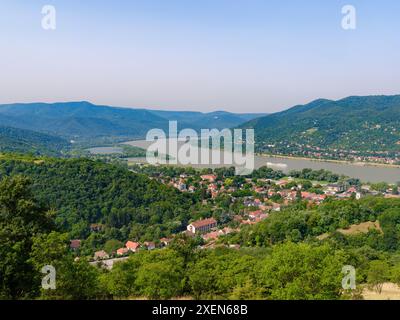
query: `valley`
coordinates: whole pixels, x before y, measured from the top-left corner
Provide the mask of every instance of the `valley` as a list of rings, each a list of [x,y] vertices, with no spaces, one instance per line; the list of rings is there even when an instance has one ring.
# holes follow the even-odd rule
[[[0,306],[3,312],[17,317],[22,310],[32,317],[35,308],[39,317],[50,316],[111,318],[127,312],[130,318],[220,318],[254,319],[257,314],[290,313],[322,316],[312,309],[321,300],[332,303],[329,314],[341,317],[362,311],[382,315],[383,310],[353,300],[400,300],[400,82],[399,1],[354,1],[350,5],[339,1],[156,1],[18,1],[4,0],[0,2],[1,57],[0,66]]]
[[[1,132],[0,183],[0,249],[3,259],[0,265],[0,273],[4,274],[0,298],[83,299],[265,299],[358,299],[382,296],[394,297],[400,280],[398,264],[399,241],[400,169],[396,163],[333,156],[308,157],[309,153],[293,151],[290,146],[271,155],[265,154],[264,143],[272,149],[273,140],[266,140],[257,124],[266,122],[265,129],[283,135],[286,118],[274,130],[269,127],[278,115],[212,113],[158,112],[105,107],[85,103],[0,106],[0,118],[7,124]],[[150,142],[142,140],[146,131],[154,126],[166,129],[170,120],[179,119],[186,125],[191,121],[196,128],[214,126],[221,116],[223,126],[246,128],[249,123],[255,123],[258,153],[254,155],[255,170],[244,176],[236,176],[234,168],[222,162],[217,165],[148,165],[144,153]],[[61,285],[51,292],[40,289],[38,273],[44,263],[56,266]],[[357,269],[359,289],[354,291],[342,289],[342,266],[349,264]],[[324,144],[324,150],[335,150],[328,140],[313,141]],[[306,129],[307,136],[319,135],[320,129]],[[397,155],[397,149],[389,147],[386,156]],[[304,137],[294,130],[290,135],[295,140]],[[370,153],[361,145],[357,152]],[[295,107],[296,113],[309,107]],[[45,125],[38,127],[39,121],[46,121]],[[15,272],[5,273],[10,268]]]

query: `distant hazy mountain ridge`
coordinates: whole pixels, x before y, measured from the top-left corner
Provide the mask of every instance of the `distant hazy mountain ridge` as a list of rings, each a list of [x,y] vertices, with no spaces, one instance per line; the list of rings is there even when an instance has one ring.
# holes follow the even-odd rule
[[[0,124],[5,126],[53,134],[70,139],[87,139],[99,137],[110,137],[143,138],[149,129],[158,128],[167,130],[169,120],[177,120],[180,128],[191,128],[197,130],[204,128],[215,128],[219,129],[235,127],[247,121],[263,114],[235,114],[221,111],[211,113],[168,111],[157,111],[142,109],[121,108],[95,105],[88,102],[72,102],[68,103],[58,103],[50,104],[40,103],[0,105]]]

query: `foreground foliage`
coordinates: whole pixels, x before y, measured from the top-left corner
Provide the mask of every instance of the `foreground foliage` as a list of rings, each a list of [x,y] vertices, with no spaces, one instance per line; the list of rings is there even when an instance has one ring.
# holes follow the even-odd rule
[[[132,232],[134,225],[140,226],[146,232],[156,226],[161,229],[173,221],[187,218],[190,214],[184,210],[196,201],[141,175],[130,173],[126,169],[87,160],[58,160],[48,159],[34,160],[22,157],[17,160],[5,159],[0,160],[1,181],[0,186],[0,299],[116,299],[135,298],[168,299],[182,296],[200,299],[339,299],[360,297],[342,289],[342,266],[353,265],[357,271],[357,285],[367,285],[377,291],[381,290],[383,283],[389,281],[400,284],[400,200],[377,197],[367,197],[361,200],[329,201],[317,207],[310,207],[301,201],[281,212],[273,214],[263,222],[243,229],[240,233],[226,236],[222,243],[241,243],[241,249],[229,249],[223,246],[210,250],[199,249],[197,240],[178,235],[167,248],[149,251],[143,250],[131,255],[127,260],[116,262],[111,271],[90,264],[82,253],[79,259],[69,247],[69,241],[80,222],[86,229],[88,222],[101,221],[114,233],[126,226],[122,221],[119,230],[110,217],[115,211],[116,218],[127,219]],[[379,220],[382,230],[373,230],[362,234],[344,235],[336,230],[353,224]],[[56,271],[56,288],[47,290],[40,286],[43,278],[42,267],[52,265]],[[122,244],[115,238],[104,243],[107,250],[114,250]],[[86,241],[95,241],[106,233],[96,233]],[[316,238],[323,233],[329,234],[323,239]]]
[[[97,248],[101,248],[107,240],[115,239],[123,241],[129,238],[148,241],[182,230],[189,219],[188,209],[195,200],[190,196],[182,194],[174,188],[169,187],[150,179],[142,174],[136,174],[116,165],[109,165],[102,162],[83,159],[63,159],[22,157],[18,160],[12,156],[0,158],[0,176],[5,177],[17,175],[23,175],[28,177],[33,181],[32,190],[38,202],[44,203],[58,212],[55,219],[58,226],[69,233],[71,238],[84,239],[88,238],[86,245],[87,252],[91,252]],[[91,232],[91,224],[99,224],[99,230],[95,233]]]

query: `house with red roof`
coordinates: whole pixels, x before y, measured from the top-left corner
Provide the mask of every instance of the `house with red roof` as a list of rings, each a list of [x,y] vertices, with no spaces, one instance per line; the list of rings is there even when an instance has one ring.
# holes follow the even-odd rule
[[[211,194],[212,199],[214,199],[218,197],[219,193],[218,191],[212,191]]]
[[[203,181],[207,181],[211,183],[215,182],[217,178],[217,176],[212,174],[208,174],[206,175],[202,175],[200,176]]]
[[[267,218],[269,216],[263,212],[264,211],[258,210],[249,213],[249,218],[254,221],[256,221],[258,222],[263,220]]]
[[[258,210],[250,212],[249,213],[248,215],[250,219],[254,219],[263,213],[261,210]]]
[[[229,227],[224,227],[224,228],[218,231],[220,235],[226,235],[236,231],[239,231],[234,229],[233,229]]]
[[[125,245],[127,249],[133,252],[139,251],[138,250],[140,247],[140,243],[138,242],[127,241]]]
[[[254,191],[258,193],[266,193],[266,191],[264,187],[255,187]]]
[[[281,211],[281,204],[277,203],[272,203],[272,210],[275,211]]]
[[[129,249],[125,247],[121,248],[120,247],[117,251],[117,255],[124,255],[128,253],[129,251]]]
[[[317,203],[319,203],[326,199],[327,196],[324,194],[319,194],[307,192],[301,192],[302,198],[308,200],[313,201]]]
[[[94,257],[95,261],[96,260],[108,259],[109,257],[109,255],[104,250],[100,250],[100,251],[95,252]]]
[[[254,221],[257,222],[257,223],[262,221],[268,218],[268,214],[262,213],[264,214],[262,214],[257,217],[256,217]]]
[[[208,185],[208,190],[214,191],[218,190],[218,186],[216,184],[212,183],[213,184]]]
[[[80,248],[81,244],[81,240],[75,239],[73,240],[71,240],[70,243],[70,247],[72,250],[76,250]]]
[[[287,186],[285,185],[289,184],[290,181],[286,180],[280,180],[276,182],[276,185],[281,186]]]
[[[168,246],[172,240],[172,239],[164,237],[160,239],[160,243],[164,246]]]
[[[347,191],[349,193],[356,193],[357,191],[358,190],[354,187],[350,187]]]
[[[202,234],[202,238],[206,241],[210,240],[214,240],[218,239],[218,238],[220,235],[221,234],[217,231],[212,231],[214,232],[207,233],[203,235]]]
[[[249,220],[243,220],[242,219],[241,224],[248,225],[252,225],[256,223],[257,222],[252,221],[248,219]]]

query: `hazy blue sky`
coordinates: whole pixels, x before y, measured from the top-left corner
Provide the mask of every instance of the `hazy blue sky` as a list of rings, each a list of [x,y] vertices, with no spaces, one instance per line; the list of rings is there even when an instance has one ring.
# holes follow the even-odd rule
[[[391,94],[400,93],[400,1],[396,0],[303,0],[140,0],[95,1],[91,0],[0,0],[0,103],[20,102],[88,100],[96,103],[123,106],[206,111],[221,109],[238,112],[272,112],[319,98],[340,98],[350,95]],[[41,28],[42,5],[54,5],[57,11],[57,30],[47,32]],[[357,30],[346,30],[341,27],[342,5],[353,4],[357,10]]]

